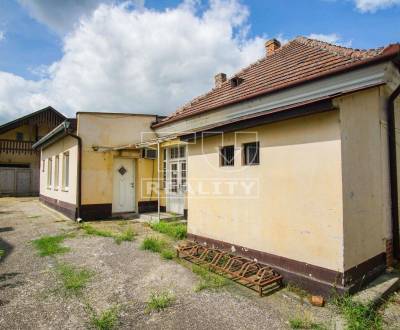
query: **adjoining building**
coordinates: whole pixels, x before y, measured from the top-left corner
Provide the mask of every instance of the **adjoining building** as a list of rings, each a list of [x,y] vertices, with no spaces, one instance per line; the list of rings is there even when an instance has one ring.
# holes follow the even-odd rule
[[[358,50],[333,45],[299,36],[283,46],[275,39],[267,41],[265,57],[229,78],[222,73],[215,76],[215,87],[209,92],[195,99],[166,118],[134,115],[117,120],[116,115],[77,113],[77,133],[69,133],[65,123],[37,143],[42,150],[43,173],[41,177],[41,197],[46,203],[68,211],[71,217],[95,218],[120,211],[120,195],[134,204],[127,209],[139,212],[157,209],[182,214],[187,217],[189,238],[203,244],[223,248],[273,266],[284,278],[317,293],[328,295],[334,288],[340,292],[355,291],[382,272],[400,256],[398,214],[398,141],[400,101],[400,44],[369,50]],[[69,171],[71,197],[67,202],[54,188],[52,173],[57,155],[62,158],[67,149],[74,169]],[[138,188],[136,183],[134,193],[126,192],[119,183],[128,171],[134,171],[135,182],[147,182],[159,189]],[[156,161],[145,159],[150,154]],[[83,153],[79,163],[79,149]],[[132,165],[124,164],[127,158]]]
[[[32,148],[32,145],[67,118],[52,107],[47,107],[38,111],[4,124],[0,126],[0,196],[21,196],[38,195],[39,191],[39,167],[40,157],[39,153]]]
[[[153,115],[83,112],[78,112],[75,120],[66,120],[33,146],[41,151],[40,197],[42,202],[58,210],[73,219],[80,218],[85,219],[104,219],[118,213],[142,212],[146,210],[157,210],[157,193],[152,194],[152,189],[144,190],[142,183],[138,178],[147,178],[144,183],[156,181],[157,172],[155,152],[142,155],[142,149],[136,148],[135,144],[141,142],[144,137],[152,138],[156,136],[150,128],[151,124],[159,118]]]

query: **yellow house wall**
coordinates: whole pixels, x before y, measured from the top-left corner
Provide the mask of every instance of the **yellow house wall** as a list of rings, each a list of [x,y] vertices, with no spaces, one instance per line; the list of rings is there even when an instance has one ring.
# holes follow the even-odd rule
[[[222,145],[220,136],[207,138],[194,144],[189,144],[188,167],[188,182],[191,187],[188,193],[188,232],[194,234],[293,259],[337,271],[343,271],[343,226],[341,152],[341,141],[339,117],[339,111],[329,112],[256,127],[245,131],[251,134],[240,134],[228,133],[223,136],[224,145],[235,144],[237,149],[235,156],[235,166],[231,168],[219,166],[218,148]],[[236,180],[244,182],[251,180],[258,182],[259,193],[249,199],[237,198],[225,198],[218,196],[199,197],[199,188],[194,183],[203,181],[202,190],[212,189],[211,185],[224,180]],[[243,166],[241,158],[242,143],[254,141],[254,133],[257,134],[260,144],[260,165]],[[225,187],[221,193],[227,192]]]
[[[384,108],[387,95],[381,86],[339,98],[335,101],[340,108],[342,149],[343,177],[344,250],[344,269],[346,270],[363,262],[385,251],[385,239],[390,237],[390,206],[387,143],[387,121]]]
[[[112,203],[113,195],[113,159],[117,157],[130,158],[135,159],[136,171],[136,187],[135,191],[136,207],[139,200],[146,200],[147,196],[142,192],[140,183],[142,176],[151,177],[153,161],[140,159],[140,154],[138,150],[124,151],[109,151],[100,147],[114,147],[130,145],[154,138],[155,134],[150,129],[151,123],[155,120],[155,116],[96,113],[77,113],[78,125],[78,134],[82,139],[82,204],[107,204]],[[93,150],[93,146],[100,146],[98,151]]]
[[[67,136],[56,142],[43,150],[41,154],[41,160],[46,162],[43,171],[43,162],[41,163],[40,172],[40,194],[52,198],[65,202],[76,205],[77,197],[77,170],[78,149],[77,142],[74,138]],[[62,175],[63,153],[69,151],[69,185],[68,189],[62,189]],[[59,155],[59,186],[58,188],[54,186],[55,161],[55,155]],[[53,172],[52,186],[48,188],[47,183],[48,160],[52,156],[52,174]]]

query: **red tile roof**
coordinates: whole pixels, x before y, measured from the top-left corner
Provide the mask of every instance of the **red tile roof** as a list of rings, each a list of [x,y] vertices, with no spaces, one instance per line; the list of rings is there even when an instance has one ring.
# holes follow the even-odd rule
[[[387,59],[400,53],[400,44],[391,45],[375,49],[365,50],[352,49],[302,37],[298,37],[277,50],[271,55],[265,57],[234,75],[233,77],[238,77],[244,80],[237,86],[233,88],[229,79],[219,87],[214,88],[209,92],[196,98],[152,127],[158,127],[191,116],[231,104],[236,103],[283,89],[318,78],[378,61]]]

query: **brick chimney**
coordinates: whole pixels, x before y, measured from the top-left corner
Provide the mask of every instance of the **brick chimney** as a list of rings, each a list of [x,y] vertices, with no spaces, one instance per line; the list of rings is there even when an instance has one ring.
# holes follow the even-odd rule
[[[266,55],[269,56],[273,54],[276,50],[280,48],[281,44],[280,43],[277,39],[273,39],[266,41],[265,45],[266,51]]]
[[[227,77],[225,73],[219,73],[217,74],[216,74],[214,78],[215,78],[215,87],[221,87],[224,81],[225,82],[227,79]]]

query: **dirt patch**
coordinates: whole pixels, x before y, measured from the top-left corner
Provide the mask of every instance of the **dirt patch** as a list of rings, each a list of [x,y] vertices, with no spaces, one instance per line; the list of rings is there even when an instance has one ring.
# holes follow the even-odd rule
[[[189,264],[164,259],[158,254],[140,249],[143,240],[150,235],[161,237],[171,244],[177,244],[174,240],[162,234],[154,232],[146,225],[132,221],[117,221],[90,222],[93,227],[122,233],[129,226],[136,232],[135,239],[117,244],[113,238],[86,234],[75,223],[44,207],[35,199],[8,199],[0,199],[0,227],[9,229],[1,233],[2,246],[6,246],[6,255],[0,262],[0,328],[9,329],[19,328],[54,329],[87,329],[93,320],[93,315],[99,315],[110,309],[118,312],[118,328],[162,329],[288,329],[290,318],[306,314],[316,322],[332,328],[337,316],[328,308],[317,308],[301,303],[284,289],[267,297],[259,298],[256,293],[233,283],[216,290],[205,290],[198,292],[194,290],[200,281],[199,276],[193,273]],[[85,269],[93,274],[77,294],[68,294],[61,290],[62,282],[57,271],[60,264],[72,265],[78,269]],[[58,235],[74,232],[61,243],[69,249],[67,253],[41,257],[30,242],[45,235]],[[146,312],[148,301],[152,293],[169,291],[175,296],[170,305],[158,312]]]

